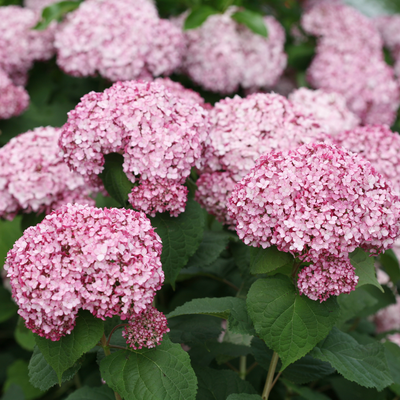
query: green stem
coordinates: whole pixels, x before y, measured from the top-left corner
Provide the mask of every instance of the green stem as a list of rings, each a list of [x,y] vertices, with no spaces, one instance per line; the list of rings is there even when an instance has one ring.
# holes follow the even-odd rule
[[[100,341],[104,352],[105,356],[109,356],[111,353],[110,347],[109,346],[107,342],[107,339],[104,333]],[[116,392],[114,390],[115,400],[122,400],[121,396]]]
[[[270,392],[273,386],[273,379],[277,364],[279,357],[278,353],[274,352],[271,360],[269,368],[265,385],[262,395],[262,399],[264,400],[268,400]]]
[[[246,356],[240,356],[240,362],[239,373],[239,377],[243,380],[245,380],[247,371],[246,364]]]

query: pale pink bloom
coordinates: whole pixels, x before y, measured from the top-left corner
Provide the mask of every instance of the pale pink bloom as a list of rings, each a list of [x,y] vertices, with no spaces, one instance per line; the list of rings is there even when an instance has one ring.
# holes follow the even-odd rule
[[[29,96],[25,89],[21,86],[14,85],[10,78],[9,78],[5,72],[0,69],[0,119],[7,119],[20,114],[26,110],[29,104]]]
[[[265,248],[276,245],[279,250],[292,253],[295,257],[317,259],[321,256],[332,255],[338,257],[346,257],[359,246],[372,254],[377,254],[391,247],[400,234],[400,199],[393,192],[390,186],[378,172],[363,158],[342,148],[327,144],[311,144],[302,146],[297,149],[283,152],[272,152],[262,156],[249,174],[235,187],[228,205],[230,216],[237,220],[236,230],[241,240],[248,245]]]
[[[389,331],[396,330],[400,331],[400,296],[396,294],[396,303],[378,311],[374,317],[374,321],[376,326],[377,333],[383,333]],[[387,339],[399,345],[400,347],[400,333],[395,333],[387,335]]]
[[[369,161],[376,171],[380,173],[391,185],[396,194],[400,195],[400,136],[397,132],[392,132],[387,125],[376,125],[370,126],[358,127],[352,130],[340,132],[334,139],[336,144],[345,148],[354,153],[358,153],[364,158]]]
[[[16,6],[7,6],[5,7],[0,7],[0,68],[18,85],[25,85],[27,78],[27,71],[32,67],[35,60],[46,60],[51,58],[54,53],[54,35],[55,25],[53,24],[45,30],[40,31],[32,29],[40,19],[40,14],[29,9]]]
[[[320,124],[323,130],[334,136],[342,131],[352,129],[359,125],[360,119],[346,107],[346,99],[338,93],[332,92],[326,92],[323,90],[311,90],[303,87],[296,90],[289,95],[289,100],[301,107],[305,115],[310,115]]]
[[[386,47],[392,52],[394,58],[398,59],[400,56],[400,14],[395,14],[391,15],[377,17],[374,21],[374,23],[380,34]]]
[[[237,90],[239,85],[245,88],[252,88],[271,87],[277,82],[286,65],[287,57],[284,51],[285,34],[281,25],[271,16],[263,17],[268,31],[268,39],[252,32],[245,26],[234,21],[230,16],[237,8],[231,8],[224,14],[211,15],[199,28],[185,31],[186,49],[181,70],[189,75],[193,81],[208,90],[223,93],[231,93]],[[182,27],[186,14],[175,20],[177,25]]]
[[[122,334],[125,339],[126,339],[128,346],[136,350],[140,349],[144,347],[149,348],[153,348],[161,343],[164,334],[170,331],[167,325],[167,320],[164,314],[150,305],[144,312],[132,318],[129,323],[125,328]]]
[[[226,202],[235,183],[239,182],[254,166],[258,158],[262,155],[273,150],[283,150],[296,148],[306,143],[321,142],[329,139],[329,135],[325,133],[316,120],[310,116],[305,116],[301,109],[282,96],[275,94],[257,93],[243,99],[236,95],[233,99],[227,98],[218,102],[210,112],[211,129],[205,152],[203,173],[207,173],[197,181],[198,190],[195,199],[221,222],[234,226],[234,220],[227,215]]]
[[[94,201],[89,195],[94,191],[94,187],[88,184],[80,174],[71,171],[63,159],[63,155],[58,146],[58,142],[60,135],[60,128],[46,127],[40,127],[19,135],[11,140],[0,149],[0,217],[11,219],[20,211],[27,213],[32,212],[39,213],[43,212],[48,213],[64,204],[76,202],[83,204],[94,205]]]
[[[139,209],[153,215],[164,204],[163,211],[170,211],[176,216],[183,208],[186,201],[185,189],[176,187],[183,184],[195,165],[200,166],[199,160],[203,150],[203,144],[207,137],[209,128],[207,111],[199,105],[175,96],[159,82],[133,82],[118,82],[102,93],[92,92],[84,96],[74,110],[69,112],[67,122],[62,129],[60,144],[65,153],[64,158],[73,169],[95,181],[104,168],[104,155],[110,153],[122,153],[124,158],[123,169],[132,183],[145,184],[143,188],[134,188],[129,199]],[[167,194],[172,197],[170,203],[166,204],[162,200],[162,196]],[[165,183],[164,192],[156,186],[159,181]],[[151,192],[156,196],[154,200],[148,197]]]
[[[337,296],[343,293],[349,293],[355,289],[359,278],[355,274],[355,269],[350,262],[348,258],[328,256],[321,256],[314,260],[310,260],[312,264],[303,268],[298,275],[297,285],[299,289],[300,294],[304,294],[312,300],[320,300],[321,303],[326,300],[331,296]]]
[[[24,6],[35,11],[41,11],[45,8],[52,4],[57,3],[58,3],[58,0],[24,0]]]
[[[66,73],[76,76],[85,76],[98,74],[112,81],[138,79],[170,73],[180,65],[183,49],[183,36],[179,29],[167,20],[160,19],[155,5],[150,0],[87,0],[80,5],[78,9],[68,14],[66,18],[57,31],[55,44],[57,51],[57,63]]]
[[[68,204],[48,215],[38,225],[28,228],[7,255],[5,267],[12,286],[13,297],[19,307],[18,313],[25,321],[27,327],[39,335],[55,341],[70,333],[74,327],[77,314],[79,309],[89,310],[95,317],[103,319],[118,315],[124,320],[137,316],[146,311],[153,300],[156,291],[160,289],[164,278],[160,260],[162,246],[161,241],[144,214],[125,209],[100,209],[84,205],[74,205]]]

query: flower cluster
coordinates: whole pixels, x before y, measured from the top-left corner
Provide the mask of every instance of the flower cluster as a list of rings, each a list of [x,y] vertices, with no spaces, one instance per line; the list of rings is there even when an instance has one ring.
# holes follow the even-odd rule
[[[171,211],[176,216],[185,204],[183,197],[185,191],[176,187],[183,184],[191,169],[199,160],[208,132],[208,113],[204,108],[197,104],[175,96],[161,84],[156,82],[130,82],[118,82],[102,93],[91,92],[83,97],[75,109],[69,112],[67,122],[63,127],[60,142],[66,162],[76,171],[95,180],[97,175],[103,171],[104,155],[113,152],[123,154],[124,160],[123,168],[131,182],[139,184],[139,188],[134,190],[129,197],[137,209],[151,213],[161,210],[163,203],[165,211]],[[167,195],[172,200],[167,204],[161,200],[163,195]],[[153,200],[148,198],[148,192],[153,192],[158,198]],[[141,183],[145,184],[144,189],[140,188]],[[178,201],[174,205],[173,199]]]
[[[301,294],[304,294],[312,300],[320,300],[320,302],[327,300],[332,295],[337,296],[343,293],[349,293],[354,290],[358,282],[358,278],[355,274],[355,269],[347,258],[341,257],[327,256],[329,257],[320,257],[310,265],[303,268],[298,275],[297,285]]]
[[[330,254],[339,257],[346,257],[358,247],[362,247],[373,255],[391,247],[400,233],[400,201],[380,174],[363,158],[344,149],[328,144],[309,144],[287,152],[271,152],[260,158],[253,170],[235,187],[228,207],[231,214],[237,221],[237,233],[245,243],[256,247],[261,246],[265,248],[275,244],[280,251],[289,252],[302,259]]]
[[[180,64],[183,50],[183,35],[170,21],[160,19],[155,6],[151,0],[86,0],[78,9],[70,13],[57,31],[55,43],[57,51],[57,63],[66,73],[76,76],[88,76],[98,74],[112,81],[146,78],[163,74],[169,74]]]
[[[156,291],[160,289],[164,278],[160,260],[161,248],[161,241],[144,214],[125,209],[100,209],[84,205],[74,205],[68,204],[50,214],[39,224],[27,229],[8,254],[5,266],[12,286],[13,297],[19,307],[19,313],[25,321],[28,328],[42,336],[54,341],[71,332],[74,327],[77,314],[79,309],[89,310],[95,317],[103,319],[117,314],[123,319],[129,319],[144,312],[152,302]]]
[[[0,119],[7,119],[11,117],[16,116],[20,114],[25,111],[29,104],[29,95],[23,87],[19,86],[15,86],[11,80],[4,71],[0,70]]]
[[[359,116],[363,124],[392,124],[395,118],[397,109],[400,103],[400,89],[394,78],[394,70],[385,63],[382,50],[382,41],[379,34],[372,21],[360,14],[353,8],[337,3],[322,2],[305,13],[302,20],[302,26],[307,32],[320,36],[317,47],[317,53],[307,72],[307,77],[310,83],[315,87],[342,94],[346,99],[348,108]]]
[[[239,24],[231,18],[231,14],[236,10],[231,8],[224,14],[211,15],[201,27],[185,32],[186,48],[183,59],[182,70],[190,76],[193,81],[208,90],[223,93],[231,93],[237,90],[240,84],[243,88],[252,88],[271,87],[277,82],[286,65],[287,57],[283,50],[285,39],[285,34],[281,25],[271,16],[264,17],[264,21],[268,31],[268,38],[255,34],[243,25]],[[182,27],[186,14],[175,20]]]
[[[167,326],[167,320],[164,314],[160,312],[152,306],[149,306],[143,313],[131,319],[128,325],[124,330],[122,334],[129,346],[136,350],[143,347],[152,348],[159,344],[162,340],[164,333],[169,332],[169,328]]]
[[[39,19],[39,14],[31,10],[17,6],[8,6],[6,7],[0,7],[0,19],[2,22],[0,28],[0,67],[12,80],[16,85],[25,85],[27,78],[27,71],[32,67],[34,60],[46,60],[52,57],[54,53],[54,27],[53,23],[48,29],[41,31],[32,29],[37,23]]]
[[[58,142],[60,135],[60,129],[51,127],[39,127],[32,131],[29,131],[10,140],[0,151],[0,217],[12,219],[19,210],[25,212],[48,213],[64,204],[71,202],[86,204],[94,204],[94,200],[89,197],[94,188],[87,184],[82,176],[76,172],[72,172],[64,161],[62,154],[58,146]]]
[[[396,297],[396,303],[378,311],[374,318],[374,322],[376,323],[377,333],[388,332],[386,331],[396,330],[400,331],[400,297],[398,294]],[[395,343],[400,346],[400,333],[394,333],[386,336],[389,340]]]
[[[201,176],[197,183],[199,189],[196,193],[196,200],[211,213],[217,216],[220,221],[225,223],[232,220],[226,216],[226,200],[229,196],[233,184],[240,181],[254,166],[258,158],[269,151],[291,149],[306,143],[321,142],[329,139],[328,135],[324,133],[316,120],[309,116],[305,116],[300,108],[278,94],[257,93],[243,99],[236,95],[233,99],[227,98],[218,102],[210,112],[210,119],[211,127],[209,140],[205,150],[204,161],[206,175]]]
[[[311,90],[303,87],[296,90],[289,95],[289,100],[302,107],[305,115],[312,115],[320,124],[324,130],[333,136],[343,131],[352,129],[359,125],[360,121],[358,117],[347,108],[345,98],[338,93],[332,92],[326,92],[323,90]]]
[[[24,0],[24,6],[27,8],[37,11],[41,11],[45,8],[54,3],[56,3],[59,1],[55,0]]]
[[[398,133],[392,132],[387,125],[370,126],[358,127],[349,131],[344,131],[337,135],[334,139],[337,145],[344,147],[354,153],[357,153],[370,162],[377,172],[379,172],[391,185],[396,194],[400,195],[400,137]]]

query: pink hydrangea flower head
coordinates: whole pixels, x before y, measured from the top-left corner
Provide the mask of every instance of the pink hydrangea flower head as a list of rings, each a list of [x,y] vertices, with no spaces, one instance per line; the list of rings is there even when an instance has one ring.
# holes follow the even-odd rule
[[[66,73],[76,76],[85,76],[98,74],[112,81],[146,78],[163,74],[170,74],[180,64],[183,50],[183,34],[170,22],[159,18],[155,5],[150,0],[87,0],[76,10],[70,13],[57,31],[55,43],[57,51],[57,63]]]
[[[139,315],[135,316],[130,320],[128,325],[124,330],[122,334],[126,340],[128,345],[135,350],[140,349],[144,347],[149,348],[153,348],[161,343],[164,334],[170,331],[167,325],[167,320],[164,314],[152,306],[149,306],[144,312]]]
[[[15,86],[11,80],[4,71],[0,70],[0,119],[7,119],[20,114],[26,110],[29,104],[29,95],[23,87],[19,86]]]
[[[329,256],[327,257],[319,257],[310,265],[303,268],[298,275],[297,285],[299,289],[300,294],[304,294],[312,300],[320,300],[320,302],[326,301],[331,296],[337,296],[343,293],[349,293],[354,290],[358,282],[358,276],[355,275],[355,269],[350,262],[348,258]]]
[[[0,7],[0,69],[4,70],[14,83],[23,86],[26,82],[27,71],[31,68],[35,60],[46,60],[52,57],[54,53],[54,35],[55,25],[53,24],[45,30],[41,31],[31,29],[37,24],[40,14],[29,9],[16,6],[7,6],[5,7]]]
[[[216,215],[221,223],[235,222],[227,215],[226,200],[230,195],[233,184],[239,182],[254,166],[258,158],[262,155],[273,150],[283,150],[295,148],[307,143],[329,141],[329,135],[324,132],[317,121],[313,117],[304,115],[301,109],[282,96],[275,94],[256,93],[243,98],[236,96],[232,99],[227,98],[218,102],[210,112],[211,130],[204,157],[204,172],[209,173],[197,181],[198,190],[196,194],[196,200],[212,214]]]
[[[37,334],[52,340],[57,340],[71,332],[75,325],[75,320],[79,309],[89,310],[95,317],[103,319],[117,314],[123,319],[128,319],[145,311],[152,302],[156,291],[160,289],[164,276],[160,263],[161,241],[144,214],[125,209],[100,209],[84,205],[74,205],[68,204],[46,216],[42,222],[35,226],[27,229],[8,254],[5,266],[12,286],[13,297],[19,307],[19,313],[25,321],[27,327]]]
[[[369,161],[376,171],[380,173],[391,185],[396,194],[400,195],[400,137],[398,133],[392,132],[387,125],[375,125],[371,126],[358,127],[352,130],[342,132],[335,136],[335,141],[337,145],[345,148],[354,153],[358,153],[364,158]]]
[[[236,7],[231,7],[226,13],[222,14],[211,15],[200,28],[185,31],[186,47],[182,68],[191,78],[195,82],[208,90],[223,93],[231,93],[237,90],[240,85],[245,88],[272,86],[277,82],[286,65],[287,58],[283,50],[285,35],[282,26],[271,16],[264,18],[268,33],[268,38],[257,35],[244,26],[234,21],[231,17],[232,13],[236,11]],[[182,26],[187,14],[185,14],[176,20],[177,25]]]
[[[87,184],[82,176],[76,172],[72,172],[64,161],[63,156],[58,146],[58,142],[60,135],[60,129],[51,127],[40,127],[13,138],[4,146],[0,150],[0,217],[11,219],[20,211],[25,212],[48,213],[64,204],[71,202],[94,205],[94,201],[89,195],[96,189],[92,186]]]
[[[318,37],[329,37],[338,42],[347,43],[353,47],[353,51],[357,51],[359,47],[372,53],[380,53],[382,49],[382,40],[379,33],[370,19],[362,14],[354,8],[340,3],[341,2],[323,1],[317,4],[304,13],[301,20],[301,24],[304,30],[308,33]]]
[[[381,16],[375,19],[374,22],[375,26],[378,30],[383,40],[385,46],[391,51],[393,55],[396,59],[400,57],[400,16],[398,13],[393,15]]]
[[[161,84],[156,82],[118,82],[102,93],[92,92],[84,96],[75,109],[68,113],[68,121],[63,127],[60,142],[66,162],[78,172],[94,179],[103,169],[104,155],[113,152],[123,154],[124,160],[123,168],[129,179],[134,183],[146,182],[146,189],[134,189],[130,197],[132,202],[146,204],[144,209],[149,213],[147,194],[150,187],[153,193],[162,190],[154,187],[159,183],[169,181],[169,184],[181,185],[189,175],[192,166],[201,164],[199,160],[203,149],[203,143],[207,138],[209,126],[207,111],[199,105],[175,96]],[[180,203],[175,206],[172,202],[168,206],[172,210],[181,209],[184,190],[175,188],[166,190]],[[152,203],[158,207],[161,203],[160,198]],[[135,192],[139,197],[136,202],[133,198]]]
[[[326,40],[321,40],[317,48],[317,53],[307,72],[307,78],[312,86],[330,92],[337,92],[346,98],[348,108],[361,118],[362,124],[386,124],[390,125],[394,122],[400,101],[400,92],[399,85],[394,78],[393,69],[385,63],[381,55],[373,55],[361,49],[357,52],[344,50]]]
[[[52,4],[59,2],[55,0],[24,0],[24,7],[28,8],[35,11],[41,11],[45,8]]]
[[[393,330],[400,330],[400,296],[396,294],[396,303],[378,311],[374,318],[376,326],[377,333],[381,333]],[[400,333],[396,333],[387,336],[387,338],[400,346]]]
[[[373,254],[377,254],[393,245],[394,241],[400,234],[400,201],[380,174],[363,158],[344,149],[332,145],[315,143],[285,152],[271,152],[261,157],[253,169],[235,188],[229,201],[228,207],[232,217],[237,220],[236,230],[240,238],[248,245],[266,248],[275,244],[279,250],[289,252],[302,259],[328,254],[340,257],[345,257],[359,246]]]
[[[333,136],[343,131],[352,129],[359,125],[360,119],[346,107],[346,99],[338,93],[332,92],[326,92],[322,90],[311,90],[303,87],[296,90],[289,95],[289,100],[294,103],[302,107],[305,115],[311,115],[318,121],[325,131]]]

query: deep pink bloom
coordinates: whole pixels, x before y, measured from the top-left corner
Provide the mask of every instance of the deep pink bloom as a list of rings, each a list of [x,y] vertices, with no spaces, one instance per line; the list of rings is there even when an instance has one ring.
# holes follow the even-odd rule
[[[58,142],[60,135],[60,128],[46,127],[40,127],[19,135],[11,140],[0,149],[0,217],[11,219],[20,211],[24,212],[47,213],[67,203],[77,203],[94,205],[94,201],[89,195],[96,189],[92,186],[87,184],[82,176],[76,172],[72,172],[64,161],[62,154],[58,146]]]
[[[391,247],[400,233],[400,198],[394,195],[390,186],[367,160],[342,148],[326,144],[310,144],[285,152],[272,152],[262,156],[252,170],[235,188],[229,201],[229,209],[231,217],[237,220],[236,230],[240,238],[248,245],[266,248],[275,244],[279,250],[292,253],[296,257],[317,259],[328,254],[340,257],[346,257],[359,246],[373,254],[377,254],[386,249]]]
[[[27,78],[27,71],[32,67],[34,60],[46,60],[52,57],[54,53],[54,33],[55,25],[53,24],[45,30],[40,31],[31,29],[37,24],[40,14],[29,9],[15,6],[0,7],[0,69],[4,70],[16,85],[25,85]]]
[[[190,173],[191,167],[195,165],[200,166],[199,161],[208,132],[208,112],[200,105],[175,96],[159,82],[133,82],[118,82],[102,93],[91,92],[83,97],[75,109],[69,112],[67,123],[63,126],[60,142],[66,162],[78,172],[95,180],[97,175],[103,170],[105,154],[115,152],[123,154],[124,160],[123,168],[128,177],[133,183],[146,184],[146,189],[134,189],[130,196],[131,203],[140,209],[140,203],[143,202],[143,210],[151,214],[160,210],[161,188],[166,187],[165,195],[176,193],[171,197],[178,200],[178,204],[170,203],[165,205],[164,211],[171,211],[175,216],[186,202],[183,198],[184,190],[175,188],[171,191],[167,186],[182,185]],[[158,181],[165,183],[157,189],[157,200],[149,200],[146,192],[152,185],[154,191]],[[149,208],[149,204],[156,208]],[[139,197],[134,199],[136,193]]]
[[[27,327],[41,336],[54,340],[70,333],[75,325],[75,320],[79,309],[89,310],[95,317],[103,319],[117,314],[123,319],[128,319],[145,311],[152,302],[156,291],[160,289],[164,278],[160,260],[161,248],[161,241],[144,214],[125,209],[100,209],[88,206],[68,204],[46,216],[42,222],[35,226],[27,229],[8,254],[5,266],[12,286],[13,297],[19,307],[18,313],[25,321]]]
[[[346,103],[346,99],[338,93],[332,92],[326,92],[323,90],[311,90],[303,87],[296,90],[289,95],[289,100],[301,107],[305,115],[310,115],[319,122],[323,130],[327,132],[333,136],[343,131],[352,129],[359,125],[360,121],[358,117],[347,108]]]
[[[163,74],[170,74],[180,64],[183,50],[183,36],[179,29],[167,20],[160,19],[156,8],[151,0],[86,0],[74,11],[69,14],[56,33],[57,63],[66,73],[76,76],[85,76],[98,74],[112,81],[146,78]]]
[[[14,85],[10,78],[9,78],[5,72],[0,69],[0,119],[7,119],[20,114],[25,111],[29,104],[29,95],[23,87]]]
[[[152,348],[161,343],[164,333],[170,332],[167,326],[167,320],[164,314],[159,311],[152,306],[150,306],[141,314],[134,317],[129,321],[129,325],[125,328],[122,334],[126,340],[128,345],[135,350],[140,349],[143,347]]]
[[[196,29],[185,31],[186,49],[181,69],[190,76],[192,80],[206,89],[216,92],[225,93],[231,93],[237,90],[239,85],[245,88],[252,88],[271,87],[277,82],[286,65],[287,57],[284,51],[285,34],[281,25],[271,15],[263,18],[268,31],[268,39],[252,32],[246,27],[234,21],[230,16],[237,9],[231,8],[224,14],[210,15],[202,26]],[[187,15],[185,14],[175,21],[181,28]]]
[[[391,185],[396,194],[400,195],[400,134],[391,131],[387,125],[375,125],[371,126],[358,127],[352,130],[340,132],[334,139],[336,144],[349,150],[354,153],[358,153],[364,158],[369,161],[376,171],[380,173]]]

